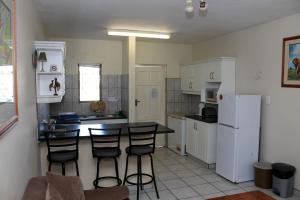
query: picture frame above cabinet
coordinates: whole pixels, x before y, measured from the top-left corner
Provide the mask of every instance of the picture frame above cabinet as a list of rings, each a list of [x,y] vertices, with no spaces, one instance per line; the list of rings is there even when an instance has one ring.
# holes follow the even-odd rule
[[[35,59],[34,63],[36,63],[36,87],[37,103],[52,103],[61,102],[63,97],[65,93],[65,68],[64,64],[65,54],[66,53],[65,48],[65,42],[51,41],[36,41],[34,44]]]

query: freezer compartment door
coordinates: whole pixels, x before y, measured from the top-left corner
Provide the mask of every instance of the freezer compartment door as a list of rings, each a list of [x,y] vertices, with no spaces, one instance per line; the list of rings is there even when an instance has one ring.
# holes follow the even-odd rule
[[[238,109],[237,105],[238,105],[239,96],[233,95],[223,95],[223,99],[219,101],[218,112],[218,123],[220,124],[224,124],[230,126],[234,128],[238,128]]]
[[[227,126],[219,125],[218,124],[217,135],[217,151],[216,166],[216,170],[217,174],[218,174],[229,180],[233,182],[236,182],[236,161],[237,155],[236,157],[237,149],[237,130]]]

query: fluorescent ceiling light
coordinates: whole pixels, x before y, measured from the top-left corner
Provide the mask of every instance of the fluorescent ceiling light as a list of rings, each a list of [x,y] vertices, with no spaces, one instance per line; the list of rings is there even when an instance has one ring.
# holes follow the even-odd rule
[[[151,38],[164,39],[168,39],[170,38],[170,34],[163,33],[151,32],[136,31],[122,30],[108,30],[107,34],[113,36],[129,36],[138,37]]]

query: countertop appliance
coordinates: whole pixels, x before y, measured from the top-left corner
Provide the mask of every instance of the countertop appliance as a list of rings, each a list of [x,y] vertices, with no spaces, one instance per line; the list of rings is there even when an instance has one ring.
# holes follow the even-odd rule
[[[77,113],[73,112],[62,112],[64,113],[59,113],[57,117],[55,117],[56,121],[56,124],[80,124],[80,117]]]
[[[213,107],[204,106],[206,107],[202,108],[201,112],[201,116],[205,118],[217,118],[218,114],[217,113],[217,108]]]
[[[168,148],[181,155],[186,155],[186,149],[185,151],[186,141],[186,120],[184,116],[184,114],[169,114],[168,117],[168,128],[173,129],[175,132],[171,134],[168,134]]]
[[[216,103],[217,101],[217,96],[218,88],[206,88],[206,102],[212,102]]]
[[[238,183],[253,180],[254,176],[253,164],[258,161],[259,147],[260,118],[261,104],[261,95],[222,95],[219,100],[218,113],[217,143],[216,173],[233,182]]]

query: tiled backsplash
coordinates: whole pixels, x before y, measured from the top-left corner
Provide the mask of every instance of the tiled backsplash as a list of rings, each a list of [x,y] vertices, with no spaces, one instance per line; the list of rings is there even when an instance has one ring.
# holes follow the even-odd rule
[[[53,115],[57,114],[60,112],[68,112],[72,111],[82,115],[91,114],[95,114],[90,108],[90,103],[79,103],[78,75],[66,75],[66,90],[65,94],[61,103],[50,104],[50,114]],[[121,110],[121,75],[102,75],[102,98],[106,103],[106,109],[105,113],[113,113]]]
[[[113,113],[122,110],[125,115],[128,115],[128,75],[102,75],[102,97],[106,104],[106,113]],[[166,86],[167,91],[166,98],[166,103],[167,113],[175,113],[197,114],[199,110],[198,106],[200,102],[200,96],[196,95],[181,94],[180,78],[168,78],[166,81],[167,85]],[[68,112],[72,111],[82,115],[89,114],[93,114],[90,108],[90,103],[80,103],[78,93],[78,75],[66,75],[66,92],[62,102],[58,103],[50,104],[50,114],[53,115],[57,114],[60,112]],[[40,113],[42,109],[38,109]]]
[[[195,95],[183,94],[181,91],[181,79],[179,78],[168,78],[167,81],[167,96],[166,94],[167,102],[167,113],[177,113],[194,114],[198,114],[199,112],[200,95]]]

